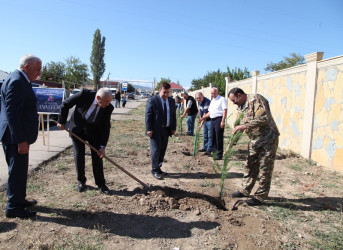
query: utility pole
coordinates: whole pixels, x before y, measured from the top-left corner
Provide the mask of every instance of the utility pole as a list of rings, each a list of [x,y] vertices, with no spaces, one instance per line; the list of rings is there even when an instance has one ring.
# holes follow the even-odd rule
[[[109,82],[108,84],[109,80],[110,72],[108,73],[107,82],[107,88],[109,84]]]

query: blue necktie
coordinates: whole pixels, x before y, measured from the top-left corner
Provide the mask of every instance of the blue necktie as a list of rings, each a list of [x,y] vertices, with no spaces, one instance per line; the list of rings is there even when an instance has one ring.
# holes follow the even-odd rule
[[[163,103],[164,108],[163,113],[163,126],[166,127],[167,123],[167,111],[166,100],[164,100],[164,105]]]

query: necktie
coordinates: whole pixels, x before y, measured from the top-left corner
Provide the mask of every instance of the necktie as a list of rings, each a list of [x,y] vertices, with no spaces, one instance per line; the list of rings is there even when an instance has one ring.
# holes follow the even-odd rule
[[[97,104],[96,106],[90,115],[87,120],[88,123],[93,123],[93,121],[95,117],[98,107]]]
[[[163,126],[166,127],[167,123],[167,111],[166,100],[164,100],[164,102],[163,107],[164,105],[163,114]]]

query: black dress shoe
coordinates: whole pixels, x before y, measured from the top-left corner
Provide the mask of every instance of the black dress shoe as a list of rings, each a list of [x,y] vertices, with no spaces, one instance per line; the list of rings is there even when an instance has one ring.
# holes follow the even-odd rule
[[[77,188],[78,192],[82,192],[85,191],[86,187],[85,184],[79,183],[81,184],[78,184]]]
[[[200,149],[199,152],[206,152],[206,149]]]
[[[207,151],[203,154],[206,155],[210,156],[211,154],[211,152],[209,151]]]
[[[29,210],[25,210],[25,209],[19,212],[6,212],[6,217],[9,218],[17,218],[15,217],[22,218],[28,218],[36,216],[36,212]]]
[[[105,185],[102,185],[104,186],[100,187],[101,192],[107,195],[111,194],[110,193],[110,192],[109,188]]]
[[[215,160],[222,160],[222,156],[218,156],[218,154],[215,158]]]
[[[256,199],[257,198],[253,198],[251,199],[246,201],[246,204],[249,206],[259,206],[263,204],[263,202]]]
[[[233,198],[238,198],[249,197],[247,196],[242,193],[238,191],[231,194],[232,199]]]
[[[37,201],[35,200],[25,200],[24,205],[26,207],[33,206],[37,204]]]
[[[163,176],[167,176],[168,174],[168,173],[161,170],[160,170],[157,172]]]
[[[155,172],[152,173],[155,178],[159,180],[163,180],[163,175],[159,173]]]

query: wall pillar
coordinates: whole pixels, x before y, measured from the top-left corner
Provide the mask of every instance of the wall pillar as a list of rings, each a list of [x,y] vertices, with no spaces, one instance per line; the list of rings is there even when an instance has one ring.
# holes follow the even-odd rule
[[[256,94],[257,92],[257,77],[260,73],[260,71],[256,70],[257,71],[252,71],[252,93],[250,94]]]
[[[303,131],[302,138],[302,144],[301,155],[306,158],[310,158],[311,154],[312,138],[313,131],[314,113],[315,99],[317,84],[317,62],[322,60],[324,52],[315,52],[304,56],[306,60],[307,66],[306,90],[304,113]]]

